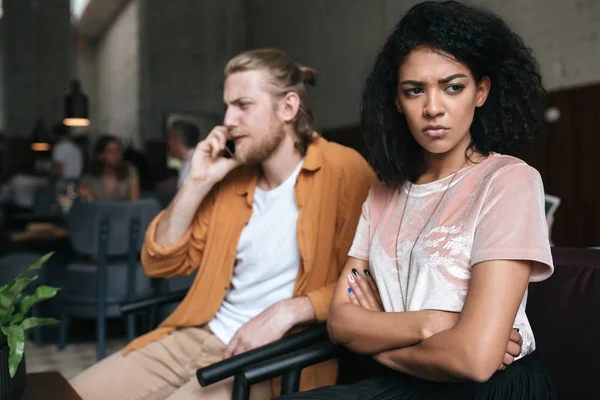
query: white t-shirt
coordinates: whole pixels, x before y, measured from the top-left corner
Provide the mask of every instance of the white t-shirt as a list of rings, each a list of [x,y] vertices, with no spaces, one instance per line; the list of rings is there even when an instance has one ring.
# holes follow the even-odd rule
[[[235,264],[230,288],[214,319],[208,324],[210,329],[223,343],[228,344],[241,326],[275,303],[292,297],[300,260],[300,256],[297,241],[297,228],[298,209],[294,195],[294,186],[302,165],[301,162],[294,172],[278,187],[269,191],[261,190],[258,186],[255,190],[252,216],[241,234],[238,245]]]
[[[63,165],[63,172],[62,177],[65,179],[77,179],[82,175],[83,169],[83,156],[80,148],[71,141],[67,139],[63,139],[54,145],[52,152],[52,160]]]

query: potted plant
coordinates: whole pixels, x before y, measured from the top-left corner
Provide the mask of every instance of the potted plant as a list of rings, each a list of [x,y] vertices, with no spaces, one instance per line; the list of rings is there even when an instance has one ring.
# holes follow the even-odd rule
[[[51,318],[28,317],[32,306],[42,301],[53,298],[57,293],[58,289],[48,286],[42,285],[36,288],[32,295],[23,296],[23,292],[25,288],[37,279],[37,275],[30,275],[40,268],[54,253],[48,253],[33,264],[24,272],[20,274],[10,282],[0,288],[0,400],[16,400],[21,397],[25,389],[26,373],[24,356],[25,332],[30,329],[46,325],[56,324],[58,320]]]

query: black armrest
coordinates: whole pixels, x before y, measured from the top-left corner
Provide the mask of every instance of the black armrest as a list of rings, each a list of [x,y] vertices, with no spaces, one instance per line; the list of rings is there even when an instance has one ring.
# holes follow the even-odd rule
[[[254,384],[280,376],[284,376],[282,394],[288,394],[298,390],[299,380],[301,371],[306,367],[326,361],[336,357],[339,350],[338,346],[328,341],[313,346],[296,351],[290,354],[285,355],[250,366],[242,370],[241,376],[244,386],[249,387]]]
[[[314,344],[323,341],[328,340],[327,328],[325,323],[321,323],[316,326],[296,334],[281,339],[277,341],[239,355],[197,370],[197,378],[200,385],[204,387],[234,375],[244,368],[288,353]]]
[[[176,302],[180,302],[184,298],[188,291],[187,289],[156,296],[144,299],[139,300],[129,303],[121,305],[120,310],[123,315],[134,313],[138,313],[143,310],[159,306]]]

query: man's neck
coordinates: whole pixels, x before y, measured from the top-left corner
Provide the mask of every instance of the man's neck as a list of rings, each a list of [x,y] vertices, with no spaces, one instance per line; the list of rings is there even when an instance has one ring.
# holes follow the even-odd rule
[[[262,172],[258,184],[259,187],[264,190],[271,190],[282,184],[297,168],[303,157],[296,147],[291,134],[286,136],[279,147],[269,158],[262,163]]]

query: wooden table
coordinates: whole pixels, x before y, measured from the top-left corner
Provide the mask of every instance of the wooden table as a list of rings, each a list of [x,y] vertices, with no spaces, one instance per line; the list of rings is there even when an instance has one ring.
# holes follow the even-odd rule
[[[25,392],[21,400],[83,400],[75,391],[68,382],[59,372],[52,371],[50,372],[45,372],[28,374]]]

